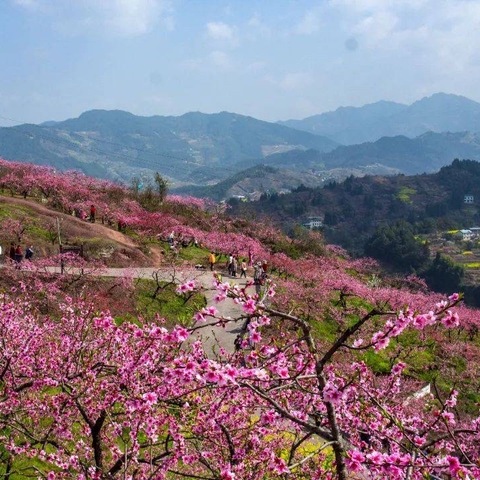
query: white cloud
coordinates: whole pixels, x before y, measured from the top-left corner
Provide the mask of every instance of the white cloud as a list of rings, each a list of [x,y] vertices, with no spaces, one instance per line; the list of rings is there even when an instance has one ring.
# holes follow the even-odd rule
[[[184,69],[201,72],[211,71],[212,69],[219,70],[224,70],[224,71],[233,69],[235,65],[231,57],[226,53],[222,51],[217,50],[211,52],[204,57],[200,58],[194,58],[188,59],[180,64]]]
[[[259,14],[255,13],[247,22],[248,32],[249,36],[255,38],[259,35],[265,37],[270,37],[272,33],[271,29],[262,19]]]
[[[321,20],[318,11],[311,10],[311,11],[306,12],[304,16],[300,22],[294,27],[294,33],[302,35],[310,35],[315,33],[320,30]]]
[[[283,90],[287,91],[291,91],[300,90],[305,88],[313,84],[313,80],[312,76],[308,73],[302,72],[292,72],[284,75],[281,79],[272,81]]]
[[[92,1],[93,8],[97,8],[104,13],[105,24],[117,33],[128,36],[133,35],[140,35],[149,31],[158,20],[165,14],[169,18],[168,14],[170,10],[170,6],[168,2],[156,0],[115,0],[108,2],[104,2]],[[172,28],[171,24],[168,28]]]
[[[221,22],[210,22],[206,24],[207,34],[208,37],[214,40],[223,41],[235,42],[237,41],[235,28],[225,23]]]
[[[372,45],[376,45],[378,41],[385,39],[394,32],[399,20],[397,16],[391,12],[385,11],[378,11],[364,18],[357,24],[353,30],[355,34],[364,35]]]
[[[225,69],[230,69],[233,67],[233,63],[229,55],[224,52],[220,51],[214,51],[209,54],[209,59],[213,66],[218,68]]]
[[[285,90],[296,90],[304,88],[309,86],[313,83],[313,79],[310,74],[306,73],[298,72],[296,73],[289,73],[284,76],[280,83],[281,88]]]
[[[258,61],[250,63],[246,66],[246,70],[253,73],[261,72],[261,71],[265,70],[266,66],[266,63],[262,61]]]
[[[40,5],[39,4],[38,0],[13,0],[13,4],[24,8],[30,9],[34,9],[38,7]]]
[[[138,36],[146,33],[159,24],[168,30],[173,29],[173,8],[170,0],[85,0],[73,2],[58,2],[58,0],[13,0],[14,4],[31,11],[41,11],[47,18],[51,18],[56,29],[68,35],[80,35],[97,31],[103,33],[111,33],[122,36]]]

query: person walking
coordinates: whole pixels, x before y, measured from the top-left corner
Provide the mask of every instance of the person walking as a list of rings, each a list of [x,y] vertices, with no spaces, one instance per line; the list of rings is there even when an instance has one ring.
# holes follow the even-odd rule
[[[262,278],[264,274],[261,262],[257,262],[254,266],[254,276],[253,276],[256,293],[259,297],[260,296],[262,283]]]
[[[213,251],[209,254],[208,261],[210,265],[210,270],[213,272],[216,261],[216,257],[214,252]]]
[[[90,208],[90,215],[89,219],[91,223],[95,223],[96,207],[92,204]]]
[[[14,259],[16,263],[16,268],[18,269],[20,268],[20,264],[23,258],[23,253],[20,244],[18,244],[15,249],[15,254]]]
[[[32,259],[34,252],[33,247],[31,244],[26,250],[25,255],[25,259],[30,261]]]
[[[245,259],[242,259],[242,261],[240,267],[240,277],[241,279],[243,275],[244,278],[246,278],[247,268],[247,264]]]

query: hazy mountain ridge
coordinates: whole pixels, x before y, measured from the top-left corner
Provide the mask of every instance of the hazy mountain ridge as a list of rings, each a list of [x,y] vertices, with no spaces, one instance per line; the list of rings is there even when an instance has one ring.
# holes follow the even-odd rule
[[[46,163],[60,169],[79,168],[85,171],[92,162],[100,165],[99,175],[128,180],[134,173],[158,171],[176,182],[202,183],[221,180],[239,169],[233,165],[251,158],[262,158],[276,151],[314,148],[321,151],[329,151],[338,145],[329,139],[283,126],[240,115],[224,112],[216,114],[188,113],[179,117],[140,117],[127,112],[93,110],[84,113],[77,118],[54,123],[48,122],[42,126],[28,125],[0,129],[0,155],[8,159]]]
[[[396,169],[405,174],[415,174],[427,172],[433,172],[450,163],[455,158],[469,158],[480,161],[480,136],[469,132],[451,133],[441,133],[427,132],[413,139],[404,136],[384,137],[375,142],[351,146],[341,146],[334,151],[322,155],[323,160],[326,168],[351,167],[364,167],[377,164]]]
[[[313,187],[316,179],[317,187],[333,181],[341,181],[350,176],[410,174],[411,175],[436,172],[442,167],[450,164],[454,158],[468,158],[480,161],[480,135],[467,132],[455,133],[440,133],[428,132],[413,139],[404,136],[384,137],[377,141],[351,146],[341,146],[329,153],[321,153],[315,150],[295,151],[272,155],[266,158],[245,163],[246,168],[261,165],[282,169],[283,189],[291,190],[299,187],[298,178],[305,178],[304,186]],[[245,170],[226,180],[224,184],[234,185],[241,182],[242,188],[246,191],[256,193],[250,197],[255,199],[259,194],[273,189],[273,183],[262,191],[258,191],[259,184],[254,177],[249,175],[250,170]],[[190,189],[186,187],[183,191],[190,194],[215,198],[228,198],[233,187],[216,189],[216,185],[200,189]],[[298,174],[296,178],[291,176],[294,171]],[[224,197],[217,197],[223,191]],[[290,171],[290,178],[286,173]]]
[[[431,96],[423,98],[409,105],[405,105],[382,101],[360,107],[341,107],[333,112],[329,112],[309,117],[302,120],[290,120],[278,123],[320,135],[325,135],[343,144],[348,145],[366,142],[373,142],[384,136],[394,136],[403,135],[409,137],[415,137],[429,131],[438,132],[480,131],[480,104],[463,96],[441,93],[437,93]]]
[[[433,172],[457,158],[480,159],[480,140],[475,131],[480,131],[480,104],[457,95],[436,94],[409,105],[383,101],[357,108],[347,107],[307,119],[315,130],[315,134],[286,126],[228,112],[209,114],[192,112],[179,116],[161,116],[143,117],[122,111],[91,110],[71,119],[34,125],[27,124],[0,129],[0,156],[9,159],[49,165],[62,170],[77,169],[94,176],[130,182],[132,176],[149,177],[156,171],[168,178],[174,187],[213,185],[249,168],[262,165],[289,170],[295,173],[278,172],[282,178],[276,182],[286,189],[296,188],[299,177],[310,185],[320,176],[319,183],[333,179],[338,180],[353,175]],[[333,136],[345,135],[358,136],[375,131],[392,132],[397,128],[407,133],[384,136],[373,142],[341,146],[319,134],[318,125]],[[432,131],[439,128],[449,130],[453,133]],[[248,182],[240,188],[249,189]]]

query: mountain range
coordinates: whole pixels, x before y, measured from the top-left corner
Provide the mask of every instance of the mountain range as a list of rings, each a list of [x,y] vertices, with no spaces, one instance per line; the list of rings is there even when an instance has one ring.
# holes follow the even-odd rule
[[[128,180],[134,175],[149,175],[156,170],[176,184],[187,183],[200,184],[216,182],[236,172],[240,167],[234,165],[253,158],[262,158],[273,153],[296,149],[302,150],[311,148],[324,152],[334,149],[339,144],[326,138],[273,123],[261,121],[250,117],[224,112],[216,114],[188,113],[178,117],[140,117],[124,111],[93,110],[82,114],[78,118],[38,125],[24,125],[0,129],[0,156],[10,160],[18,160],[51,165],[61,169],[76,168],[93,175],[123,180]]]
[[[438,93],[407,105],[385,101],[381,101],[360,107],[341,107],[334,111],[312,116],[301,120],[291,120],[280,122],[280,124],[319,135],[324,135],[344,145],[349,145],[375,141],[382,137],[403,135],[409,137],[415,137],[429,131],[438,132],[456,132],[467,131],[480,132],[480,104],[463,96],[442,93]]]
[[[480,159],[480,104],[461,96],[439,93],[407,105],[383,101],[361,107],[347,107],[305,119],[277,123],[267,122],[250,117],[226,112],[207,114],[192,112],[179,116],[163,116],[141,117],[122,111],[91,110],[78,117],[58,122],[46,122],[40,125],[29,124],[0,128],[0,156],[6,159],[49,165],[60,170],[77,169],[91,175],[129,183],[133,176],[151,179],[154,172],[158,172],[168,179],[172,187],[195,191],[195,186],[206,187],[227,180],[228,188],[218,188],[217,192],[224,190],[226,196],[237,190],[270,189],[273,184],[282,189],[295,188],[300,181],[312,185],[352,175],[433,172],[457,158]],[[243,171],[261,165],[273,166],[276,172],[268,171],[269,180],[261,183],[249,172],[243,175]],[[251,179],[232,191],[232,185],[242,181],[242,177]],[[272,176],[281,175],[282,181],[275,180]]]

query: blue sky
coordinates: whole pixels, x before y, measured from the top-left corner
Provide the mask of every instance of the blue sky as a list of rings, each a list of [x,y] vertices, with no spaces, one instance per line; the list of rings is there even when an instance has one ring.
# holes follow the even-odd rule
[[[407,104],[440,91],[463,95],[480,102],[480,0],[122,0],[0,0],[0,61],[3,68],[0,77],[0,125],[7,126],[25,122],[37,123],[74,117],[89,109],[123,109],[139,115],[179,115],[191,111],[214,112],[229,111],[271,121],[305,117],[349,105],[358,106],[384,99]]]

